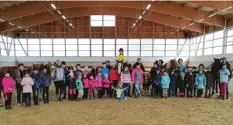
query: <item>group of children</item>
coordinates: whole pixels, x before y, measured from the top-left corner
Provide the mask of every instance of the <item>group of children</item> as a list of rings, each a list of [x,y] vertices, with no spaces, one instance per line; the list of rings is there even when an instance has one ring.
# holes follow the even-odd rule
[[[205,73],[204,67],[201,67],[198,72],[194,66],[192,70],[188,70],[182,63],[184,61],[180,60],[179,63],[179,69],[172,69],[169,73],[162,68],[159,68],[157,63],[154,63],[154,67],[152,68],[150,73],[150,77],[152,84],[152,89],[151,96],[158,98],[160,97],[164,98],[177,96],[190,98],[195,97],[199,98],[203,95],[205,90],[205,96],[206,98],[210,98],[214,93],[215,88],[219,86],[220,90],[220,95],[219,97],[223,99],[228,99],[229,91],[227,91],[228,87],[230,83],[230,72],[226,67],[226,65],[222,65],[222,67],[219,71],[219,78],[215,79],[214,78],[210,68]]]
[[[131,96],[130,91],[134,90],[135,98],[140,98],[142,95],[141,91],[143,91],[142,85],[144,82],[144,72],[145,70],[139,58],[132,68],[129,65],[125,63],[125,58],[123,54],[123,50],[120,50],[120,54],[117,58],[117,63],[124,63],[121,70],[115,63],[111,67],[109,61],[102,63],[102,68],[92,67],[91,72],[87,66],[82,70],[80,64],[77,64],[75,68],[71,66],[67,68],[65,62],[56,61],[56,68],[53,74],[50,68],[52,67],[42,66],[41,68],[33,67],[31,71],[25,70],[23,64],[19,64],[17,72],[11,78],[10,72],[5,70],[5,75],[2,79],[2,94],[5,104],[5,109],[7,110],[11,109],[12,94],[16,85],[17,93],[17,100],[18,104],[22,103],[27,107],[31,106],[31,94],[33,94],[33,99],[34,105],[39,105],[39,96],[41,91],[42,93],[43,104],[49,104],[49,88],[52,82],[54,83],[56,90],[56,96],[58,101],[62,101],[62,99],[66,99],[66,93],[68,89],[68,101],[75,100],[81,101],[86,99],[107,98],[111,98],[126,99]],[[210,69],[206,72],[204,72],[204,67],[199,69],[198,73],[194,67],[189,71],[184,65],[182,59],[179,59],[179,69],[172,69],[168,73],[162,65],[162,60],[155,62],[153,67],[150,72],[150,83],[152,83],[152,87],[151,96],[159,98],[161,97],[166,98],[174,96],[189,97],[201,97],[205,88],[205,96],[209,97],[214,94],[215,81]],[[220,91],[222,99],[228,98],[228,93],[226,92],[226,88],[229,84],[229,78],[230,72],[224,64],[219,72]],[[21,102],[21,94],[23,98]]]

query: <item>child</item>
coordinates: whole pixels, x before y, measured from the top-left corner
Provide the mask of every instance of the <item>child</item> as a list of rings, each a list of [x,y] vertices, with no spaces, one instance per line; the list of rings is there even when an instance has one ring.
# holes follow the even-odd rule
[[[43,98],[43,102],[44,104],[48,104],[49,102],[49,88],[52,81],[51,75],[49,71],[48,67],[45,67],[44,65],[43,70],[40,76],[42,87],[43,85],[43,92],[42,96]]]
[[[201,71],[200,69],[199,74],[196,75],[196,81],[195,79],[196,83],[197,94],[197,98],[200,98],[201,97],[203,93],[203,89],[205,88],[206,82],[206,78],[202,70]]]
[[[78,76],[77,80],[76,78],[76,88],[78,91],[78,101],[82,101],[83,93],[83,84],[81,78],[81,76]]]
[[[85,74],[88,78],[89,74],[89,69],[86,65],[83,73],[84,76]]]
[[[102,81],[103,81],[101,72],[99,71],[98,70],[98,75],[96,77],[96,83],[97,83],[96,87],[98,95],[98,98],[102,98],[102,92],[103,94],[102,89]]]
[[[83,82],[84,94],[83,99],[88,99],[89,91],[89,81],[86,75],[84,75],[82,81]]]
[[[190,98],[188,97],[192,98],[194,85],[195,79],[193,75],[192,71],[190,71],[186,78],[187,92],[187,97]]]
[[[117,88],[118,84],[118,80],[119,78],[116,66],[115,64],[112,64],[112,67],[110,71],[110,80],[112,84],[113,87],[116,88]],[[114,97],[116,96],[116,93],[113,89],[111,92],[111,95],[109,96]]]
[[[107,75],[104,76],[103,85],[103,90],[104,88],[103,93],[103,94],[105,98],[109,96],[110,94],[110,88],[111,90],[110,86],[111,82],[110,84],[110,80],[109,80]]]
[[[154,88],[155,86],[154,91],[154,97],[159,98],[161,95],[161,78],[159,69],[157,69],[156,74],[155,78],[154,76],[154,80],[153,84],[154,82]]]
[[[14,91],[14,81],[12,77],[10,77],[10,74],[7,70],[5,73],[5,76],[2,80],[2,84],[4,96],[5,104],[5,110],[13,109],[11,107],[12,98],[12,95]]]
[[[69,72],[68,77],[69,81],[68,85],[69,83],[68,89],[69,87],[69,93],[68,98],[69,102],[70,100],[74,100],[76,97],[76,81],[75,83],[76,79],[75,73],[72,66],[71,66],[69,67],[68,68]],[[79,74],[80,76],[82,75],[80,74]]]
[[[213,76],[211,72],[211,68],[209,68],[206,74],[207,86],[206,84],[205,97],[208,98],[206,97],[210,98],[210,96],[214,94],[214,87],[213,89],[214,85],[214,80]]]
[[[170,79],[166,71],[164,71],[164,76],[161,77],[161,86],[163,90],[163,98],[167,98],[168,94],[168,90],[170,82]]]
[[[39,105],[39,93],[41,85],[41,81],[39,72],[37,68],[35,67],[34,66],[33,71],[31,75],[31,79],[32,78],[34,82],[33,89],[33,97],[34,105]]]
[[[229,81],[229,78],[230,72],[227,68],[226,65],[223,65],[221,70],[219,71],[220,77],[220,90],[222,97],[223,100],[225,100],[226,92],[226,86]]]
[[[93,65],[91,71],[90,70],[90,75],[92,75],[95,79],[98,74],[98,70],[96,65]]]
[[[116,91],[117,97],[116,95],[117,99],[121,100],[126,99],[128,98],[126,97],[124,91],[129,88],[125,87],[127,88],[122,88],[122,87],[120,84],[118,89],[117,89],[113,87],[112,88]]]
[[[186,67],[185,66],[183,63],[183,61],[180,57],[178,60],[179,66],[179,71],[181,72],[185,72]]]
[[[162,68],[161,67],[160,76],[162,77],[164,74],[164,70],[166,69]]]
[[[136,98],[141,97],[140,89],[141,85],[143,82],[143,72],[141,68],[140,67],[140,63],[136,63],[135,65],[137,66],[133,69],[132,76],[132,82],[134,83],[135,87],[135,96]]]
[[[176,75],[174,70],[173,69],[170,75],[170,92],[169,96],[171,97],[172,96],[177,96],[177,89],[176,85],[177,79],[177,75]]]
[[[21,83],[21,84],[23,87],[23,99],[24,97],[23,101],[24,99],[23,103],[24,102],[26,107],[30,107],[31,105],[31,99],[32,87],[34,84],[34,82],[32,78],[30,77],[29,72],[30,71],[25,70],[25,74],[24,72],[25,75],[22,80]]]
[[[117,61],[120,62],[125,62],[126,59],[123,53],[123,48],[120,48],[119,51],[119,55],[117,57]]]
[[[131,76],[129,71],[128,66],[125,66],[123,72],[121,74],[121,82],[123,85],[124,90],[125,88],[125,94],[124,94],[127,99],[129,96],[130,86],[131,80]]]
[[[81,65],[79,64],[77,64],[76,67],[77,68],[75,72],[75,76],[78,76],[83,74],[83,71],[81,69]]]
[[[185,94],[185,77],[184,79],[185,75],[183,72],[181,72],[179,78],[178,76],[178,80],[177,84],[178,82],[179,92],[179,96],[181,96],[183,98]]]
[[[102,70],[102,76],[104,77],[106,75],[110,76],[108,75],[110,75],[109,70],[110,69],[106,68],[106,63],[104,63],[106,62],[102,63],[102,67],[101,72]]]
[[[94,98],[95,100],[96,86],[96,81],[95,81],[93,76],[90,76],[89,85],[89,97],[90,99]]]

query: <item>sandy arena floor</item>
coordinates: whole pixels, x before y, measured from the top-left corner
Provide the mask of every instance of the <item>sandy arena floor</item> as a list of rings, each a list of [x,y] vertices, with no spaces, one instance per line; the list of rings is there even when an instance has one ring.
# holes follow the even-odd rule
[[[136,125],[233,125],[233,99],[225,100],[225,101],[213,98],[211,99],[204,99],[206,98],[196,99],[197,98],[190,99],[186,98],[182,99],[181,98],[163,99],[143,98],[139,99],[129,98],[131,99],[120,101],[112,99],[104,99],[92,100],[80,102],[74,102],[62,101],[64,102],[51,101],[49,105],[32,106],[31,108],[27,108],[19,106],[14,105],[12,111],[6,111],[1,108],[0,111],[0,125],[68,125]]]

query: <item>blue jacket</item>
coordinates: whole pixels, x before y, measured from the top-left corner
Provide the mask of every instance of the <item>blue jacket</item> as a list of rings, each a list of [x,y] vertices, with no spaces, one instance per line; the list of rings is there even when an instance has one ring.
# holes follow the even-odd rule
[[[102,68],[101,72],[102,70],[102,74],[103,78],[106,74],[109,76],[110,76],[109,69],[107,68]]]
[[[228,69],[222,69],[219,71],[220,77],[220,83],[223,82],[228,83],[229,82],[229,78],[230,72]]]
[[[152,82],[156,85],[161,85],[161,77],[162,76],[158,75],[154,77],[154,82]]]
[[[164,88],[169,88],[170,80],[169,76],[168,75],[164,75],[163,77],[162,75],[161,82],[161,87]]]
[[[48,87],[50,86],[52,78],[51,77],[49,74],[41,73],[40,75],[41,83],[43,86]]]
[[[184,64],[180,64],[179,70],[183,72],[185,72],[186,67],[185,66]]]
[[[34,82],[33,89],[34,90],[40,89],[41,85],[41,83],[40,74],[32,74],[31,76]]]
[[[170,86],[173,90],[174,89],[176,88],[177,76],[175,73],[173,74],[171,74],[170,77]]]
[[[64,68],[64,73],[66,82],[68,79],[69,81],[69,72],[67,68]]]
[[[206,84],[206,78],[204,74],[202,75],[197,74],[196,77],[195,81],[196,85],[196,88],[199,89],[204,89]]]

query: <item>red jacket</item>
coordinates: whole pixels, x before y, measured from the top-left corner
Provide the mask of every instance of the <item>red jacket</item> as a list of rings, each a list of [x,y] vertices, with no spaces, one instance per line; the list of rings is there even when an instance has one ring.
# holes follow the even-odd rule
[[[111,81],[115,80],[119,80],[119,76],[117,70],[115,68],[111,68],[110,73],[110,79]]]
[[[144,74],[144,73],[141,68],[134,68],[132,74],[131,79],[132,77],[132,81],[134,84],[136,79],[135,76],[136,72],[140,72],[140,75],[141,79],[140,77],[142,84],[144,80],[144,76],[143,78]]]

